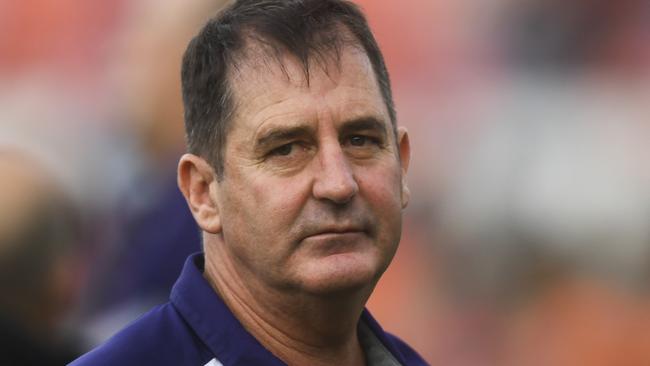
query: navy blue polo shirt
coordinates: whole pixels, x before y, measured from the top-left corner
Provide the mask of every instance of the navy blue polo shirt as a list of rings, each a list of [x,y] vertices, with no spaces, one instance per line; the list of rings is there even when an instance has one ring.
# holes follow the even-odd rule
[[[152,309],[115,335],[104,344],[72,362],[70,366],[144,366],[148,365],[167,366],[286,365],[261,345],[239,322],[202,275],[204,263],[203,253],[197,253],[190,256],[185,263],[182,273],[172,289],[169,302]],[[401,340],[383,331],[367,310],[363,311],[359,326],[359,339],[370,365],[426,365],[425,361],[413,350]]]

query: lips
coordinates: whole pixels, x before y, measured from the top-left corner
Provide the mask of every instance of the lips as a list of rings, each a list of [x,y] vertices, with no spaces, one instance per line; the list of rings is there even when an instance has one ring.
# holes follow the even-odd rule
[[[359,231],[341,230],[335,229],[339,231],[325,231],[306,237],[302,242],[305,248],[313,255],[317,257],[325,257],[333,255],[356,252],[365,247],[364,243],[368,243],[367,238],[364,231]]]
[[[340,217],[327,217],[327,215],[315,215],[308,218],[310,219],[301,222],[295,236],[300,242],[306,239],[313,238],[322,238],[341,239],[345,240],[345,237],[357,235],[362,235],[372,237],[374,236],[374,221],[371,215],[364,212],[356,212]]]
[[[324,229],[313,234],[312,235],[333,234],[357,233],[361,233],[365,231],[361,228],[355,228],[357,227],[353,228],[332,228]]]
[[[351,234],[363,234],[367,231],[361,226],[334,226],[332,227],[328,227],[320,228],[308,231],[304,236],[303,239],[311,238],[316,237],[325,237],[330,236],[334,237],[342,235]]]

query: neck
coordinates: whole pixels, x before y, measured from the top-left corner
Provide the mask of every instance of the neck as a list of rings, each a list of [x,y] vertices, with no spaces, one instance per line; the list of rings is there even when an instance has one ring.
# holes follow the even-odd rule
[[[206,245],[205,277],[242,325],[266,348],[289,365],[365,365],[364,355],[358,340],[357,329],[358,322],[365,303],[374,286],[367,289],[330,294],[307,294],[292,290],[273,288],[256,280],[254,276],[243,275],[236,270],[227,254],[213,248],[224,248],[220,245]]]

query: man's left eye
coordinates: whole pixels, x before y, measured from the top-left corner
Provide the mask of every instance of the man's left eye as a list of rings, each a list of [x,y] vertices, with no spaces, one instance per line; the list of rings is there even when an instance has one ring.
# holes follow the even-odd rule
[[[287,156],[291,154],[295,145],[292,143],[286,143],[288,144],[283,145],[272,150],[271,153],[272,155]]]
[[[368,139],[366,136],[356,135],[351,137],[350,138],[350,144],[354,146],[364,146],[366,143]]]

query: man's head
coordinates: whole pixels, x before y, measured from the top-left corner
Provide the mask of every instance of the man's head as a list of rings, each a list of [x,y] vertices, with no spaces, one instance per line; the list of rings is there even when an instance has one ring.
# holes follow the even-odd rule
[[[370,34],[361,14],[349,4],[337,1],[241,1],[208,24],[188,47],[183,76],[190,151],[179,163],[179,184],[204,235],[207,267],[214,265],[230,282],[245,278],[247,288],[256,287],[255,293],[269,288],[320,294],[343,290],[371,289],[394,255],[401,233],[401,210],[408,203],[409,195],[403,178],[409,162],[410,145],[405,130],[396,128],[387,75],[374,40],[359,40],[360,34]],[[232,35],[222,38],[220,32],[231,33],[240,16],[256,23],[243,29],[236,47]],[[188,88],[187,79],[198,81],[200,88]],[[365,44],[373,44],[375,55],[374,61]],[[216,162],[210,149],[218,150]],[[350,17],[360,22],[347,25]]]
[[[222,178],[224,161],[223,151],[233,115],[239,102],[233,98],[233,76],[241,65],[251,59],[250,48],[254,46],[262,52],[255,55],[257,61],[270,63],[281,61],[281,55],[290,54],[300,63],[308,79],[313,59],[322,63],[333,56],[338,57],[343,46],[359,47],[369,58],[393,127],[396,128],[396,118],[388,74],[382,55],[363,15],[355,5],[343,0],[244,0],[235,2],[206,24],[202,30],[191,42],[184,56],[182,72],[183,99],[185,107],[185,124],[189,152],[203,157],[215,167],[218,177]]]

